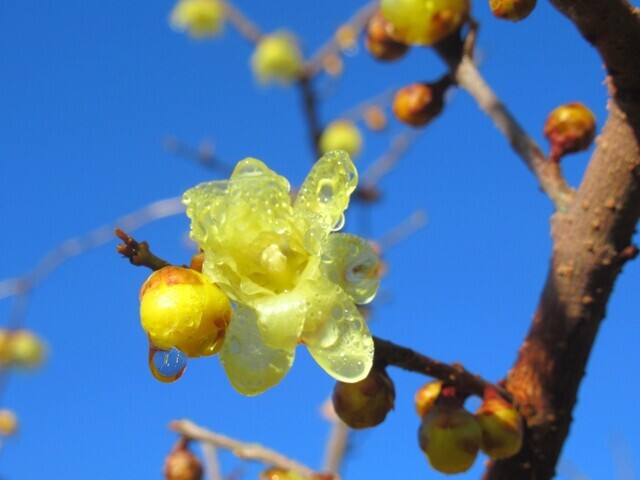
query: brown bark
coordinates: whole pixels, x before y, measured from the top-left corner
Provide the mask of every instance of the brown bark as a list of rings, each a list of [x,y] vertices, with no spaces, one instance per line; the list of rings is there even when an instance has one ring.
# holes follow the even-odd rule
[[[526,420],[527,430],[523,449],[516,457],[491,463],[484,476],[488,480],[544,480],[554,477],[556,464],[569,431],[578,390],[594,340],[606,312],[606,306],[624,262],[638,254],[630,242],[640,215],[640,22],[637,10],[633,10],[626,1],[614,0],[551,0],[553,4],[573,21],[585,38],[597,48],[607,67],[612,98],[609,103],[609,116],[581,185],[567,211],[555,213],[552,222],[553,252],[546,283],[530,329],[508,378],[506,388],[516,399]]]

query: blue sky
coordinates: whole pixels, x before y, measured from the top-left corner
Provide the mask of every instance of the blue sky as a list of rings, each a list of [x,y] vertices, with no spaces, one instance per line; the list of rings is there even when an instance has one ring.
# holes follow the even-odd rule
[[[159,199],[172,197],[217,173],[163,150],[163,140],[170,135],[192,146],[212,139],[221,158],[232,164],[247,156],[258,157],[296,184],[304,178],[312,160],[297,90],[258,87],[247,66],[252,47],[230,28],[218,40],[197,42],[171,30],[166,22],[173,2],[68,0],[64,2],[7,2],[0,18],[0,216],[5,232],[1,239],[0,279],[21,275],[52,247]],[[114,241],[66,263],[33,292],[25,322],[50,343],[50,359],[39,372],[12,375],[2,397],[2,405],[15,410],[21,419],[21,435],[6,442],[0,456],[0,475],[7,480],[49,478],[161,478],[161,464],[175,437],[166,428],[170,420],[187,417],[204,426],[243,440],[260,442],[318,468],[329,427],[318,412],[332,388],[332,380],[300,349],[293,369],[280,386],[256,398],[243,398],[231,388],[216,358],[192,361],[181,381],[171,385],[158,384],[146,370],[146,340],[138,320],[138,290],[148,273],[117,258]],[[389,268],[370,328],[377,335],[447,361],[458,361],[489,379],[499,379],[512,364],[538,299],[550,255],[549,222],[551,206],[526,168],[467,95],[459,91],[451,95],[443,115],[426,130],[417,145],[381,183],[383,198],[370,212],[354,206],[346,228],[377,239],[418,209],[427,211],[428,225],[385,255]],[[534,138],[547,147],[541,132],[546,113],[563,102],[582,100],[604,124],[606,93],[600,59],[569,23],[544,2],[520,25],[493,20],[485,1],[473,6],[473,13],[482,24],[478,44],[482,73]],[[640,441],[632,425],[640,419],[632,401],[640,392],[630,367],[638,362],[637,288],[640,281],[639,265],[631,262],[620,277],[587,370],[559,479],[587,478],[566,474],[571,468],[593,479],[613,478],[625,451],[640,452]],[[382,426],[355,435],[345,478],[438,478],[417,447],[412,397],[425,378],[391,369],[397,392],[396,409]],[[319,81],[324,95],[320,111],[323,121],[330,121],[353,106],[391,88],[438,77],[445,69],[430,50],[414,50],[400,63],[379,65],[360,46],[359,53],[347,58],[345,72],[337,82]],[[240,1],[238,5],[265,31],[286,28],[298,35],[308,56],[363,2]],[[184,241],[188,220],[180,215],[147,226],[134,233],[173,263],[185,263],[191,254]],[[393,120],[385,134],[368,134],[357,166],[364,171],[403,127]],[[565,173],[572,185],[578,184],[589,154],[566,158]],[[484,460],[481,456],[472,471],[458,478],[478,478]],[[0,323],[7,319],[10,301],[0,299]],[[221,459],[227,473],[239,463],[225,454]]]

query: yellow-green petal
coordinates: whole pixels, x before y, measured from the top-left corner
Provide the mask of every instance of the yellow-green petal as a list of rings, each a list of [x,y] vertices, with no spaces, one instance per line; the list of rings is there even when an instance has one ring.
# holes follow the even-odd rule
[[[239,393],[249,396],[259,394],[279,383],[289,370],[294,360],[294,349],[286,350],[272,348],[265,345],[258,325],[256,312],[252,309],[242,305],[238,305],[234,312],[224,345],[220,353],[220,360],[232,385]]]
[[[263,298],[255,302],[254,306],[256,311],[258,324],[264,343],[272,348],[290,350],[298,344],[304,323],[306,308],[306,297],[297,291],[293,291]]]
[[[315,295],[309,299],[308,313],[302,338],[316,362],[328,373],[337,380],[350,383],[360,381],[368,375],[373,363],[374,344],[366,322],[348,295],[338,286],[324,280],[319,284]]]
[[[357,183],[357,171],[352,161],[347,153],[341,150],[336,150],[327,153],[318,160],[306,178],[298,193],[294,206],[294,210],[305,210],[317,214],[322,221],[326,231],[341,228],[344,222],[343,213],[348,206],[351,193],[355,190]]]
[[[361,237],[355,235],[343,233],[334,233],[329,236],[323,246],[321,256],[321,271],[332,282],[341,286],[346,293],[358,304],[367,304],[375,297],[380,283],[379,270],[379,258],[369,243]]]

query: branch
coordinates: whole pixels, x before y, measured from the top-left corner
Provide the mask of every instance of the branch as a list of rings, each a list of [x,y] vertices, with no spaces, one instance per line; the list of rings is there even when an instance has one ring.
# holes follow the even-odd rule
[[[261,39],[263,35],[259,28],[241,11],[233,5],[231,1],[223,0],[225,8],[226,20],[246,39],[252,43],[258,43]]]
[[[384,364],[398,367],[408,371],[420,373],[441,380],[462,392],[482,396],[487,386],[494,386],[506,399],[511,397],[502,388],[498,387],[483,379],[478,375],[468,372],[462,365],[455,363],[450,365],[433,359],[407,348],[379,338],[374,337],[376,358]]]
[[[148,244],[146,241],[138,242],[133,238],[117,227],[115,230],[115,234],[123,243],[117,246],[117,252],[129,259],[130,263],[137,266],[144,266],[154,271],[159,270],[171,264],[165,260],[158,257],[151,252]]]
[[[457,64],[454,59],[444,58],[449,64],[457,84],[472,96],[482,111],[490,117],[496,126],[506,138],[512,147],[538,179],[541,188],[551,199],[558,211],[566,210],[568,204],[571,200],[573,191],[567,184],[563,177],[558,163],[549,161],[536,143],[525,131],[485,81],[471,58],[465,55]]]
[[[304,73],[297,82],[299,86],[302,98],[303,109],[309,134],[310,145],[315,156],[314,161],[321,157],[321,151],[319,145],[320,138],[322,134],[322,128],[318,113],[318,98],[312,83],[312,78],[308,73]]]
[[[311,477],[322,474],[306,466],[275,451],[258,444],[251,444],[242,442],[220,434],[207,430],[187,420],[174,421],[170,423],[169,428],[174,431],[187,438],[214,445],[214,446],[228,450],[239,458],[249,460],[258,461],[268,465],[295,472],[305,477]]]
[[[61,265],[68,260],[112,241],[114,228],[118,227],[128,230],[135,230],[154,221],[184,212],[184,207],[181,202],[181,197],[174,197],[154,202],[138,210],[119,218],[113,222],[104,225],[83,235],[71,238],[63,242],[46,254],[36,265],[32,270],[19,277],[7,279],[0,281],[0,299],[30,292],[49,276]]]
[[[315,75],[322,70],[325,57],[339,54],[341,50],[334,34],[331,39],[320,48],[311,58],[307,63],[306,70],[311,78]],[[363,7],[354,14],[341,28],[351,28],[356,38],[366,27],[369,20],[375,13],[379,9],[379,5],[377,1],[373,1]]]

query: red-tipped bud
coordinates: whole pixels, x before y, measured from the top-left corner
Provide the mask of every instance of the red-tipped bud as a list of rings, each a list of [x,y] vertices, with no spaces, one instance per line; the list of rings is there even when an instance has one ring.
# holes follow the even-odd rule
[[[493,459],[501,459],[511,457],[520,451],[523,438],[523,423],[521,417],[515,407],[500,396],[494,388],[488,388],[485,394],[483,403],[475,414],[476,418],[481,426],[482,434],[481,450]]]
[[[481,441],[481,430],[479,424],[472,414],[461,408],[436,405],[423,419],[419,432],[419,441],[420,447],[425,453],[432,467],[440,472],[450,474],[464,472],[472,466],[477,456]]]
[[[393,112],[399,120],[409,125],[417,127],[426,125],[442,111],[444,104],[444,98],[445,87],[440,83],[432,84],[416,83],[400,89],[396,94],[393,103]]]
[[[396,40],[390,35],[391,27],[389,23],[379,11],[369,21],[366,33],[365,42],[366,47],[372,56],[377,59],[383,61],[392,61],[397,60],[404,56],[408,50],[409,46]]]
[[[440,381],[434,381],[426,384],[417,390],[414,398],[416,411],[420,417],[423,417],[431,411],[435,404],[442,390],[443,383]]]
[[[494,16],[503,19],[514,21],[520,21],[527,17],[534,9],[536,5],[536,0],[490,0],[490,7]]]
[[[355,429],[369,428],[382,423],[389,411],[393,409],[395,398],[395,389],[392,381],[385,370],[374,367],[366,378],[356,383],[336,382],[332,397],[335,412],[346,425]]]
[[[165,480],[201,480],[203,475],[203,469],[200,461],[188,448],[186,439],[180,439],[170,454],[166,457],[164,467],[164,474]]]
[[[547,118],[544,128],[544,134],[551,144],[551,150],[550,159],[557,161],[566,154],[586,150],[591,144],[595,136],[596,122],[594,114],[584,105],[578,102],[573,102],[561,106],[552,111]]]

